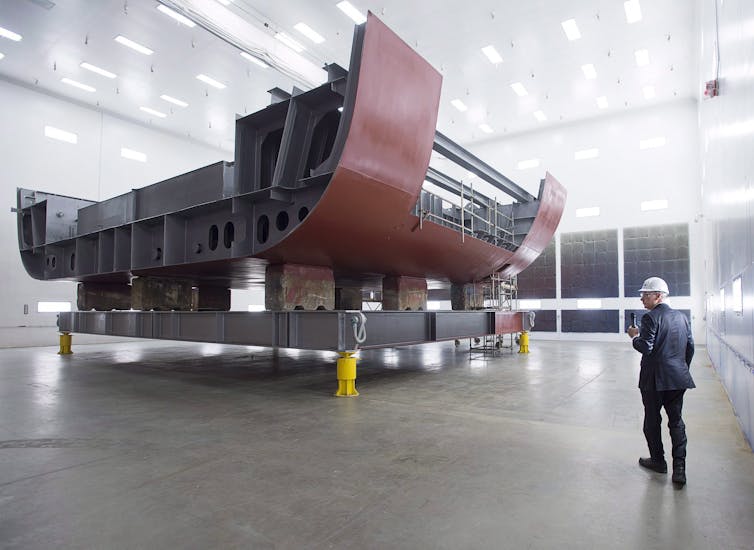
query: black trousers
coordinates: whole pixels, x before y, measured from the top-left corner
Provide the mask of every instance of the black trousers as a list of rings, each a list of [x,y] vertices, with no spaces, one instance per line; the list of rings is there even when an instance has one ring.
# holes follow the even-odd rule
[[[685,459],[687,440],[685,426],[681,416],[682,412],[683,398],[686,389],[680,390],[661,391],[651,390],[641,390],[642,399],[644,407],[644,422],[643,429],[648,445],[651,458],[655,460],[664,461],[664,452],[661,434],[661,410],[664,406],[668,419],[668,423],[672,444],[672,458],[677,459]]]

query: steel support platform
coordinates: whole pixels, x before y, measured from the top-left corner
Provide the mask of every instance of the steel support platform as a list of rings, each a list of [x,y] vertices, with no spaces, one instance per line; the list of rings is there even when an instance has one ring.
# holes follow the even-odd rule
[[[58,328],[63,333],[80,333],[127,337],[303,349],[341,351],[392,347],[498,334],[508,334],[532,330],[535,313],[526,311],[503,312],[494,310],[464,311],[340,311],[199,312],[111,311],[61,312],[58,317]],[[357,346],[354,329],[359,327],[362,312],[366,320],[366,339]]]

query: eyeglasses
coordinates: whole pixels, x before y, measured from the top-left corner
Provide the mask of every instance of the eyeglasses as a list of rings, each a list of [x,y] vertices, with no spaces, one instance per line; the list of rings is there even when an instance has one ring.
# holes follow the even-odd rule
[[[651,292],[640,292],[640,297],[643,297],[651,295],[656,295],[661,293],[653,291]]]

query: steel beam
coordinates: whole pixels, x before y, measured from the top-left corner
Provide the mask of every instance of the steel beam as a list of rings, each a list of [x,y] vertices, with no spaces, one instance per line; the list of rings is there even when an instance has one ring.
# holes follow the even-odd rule
[[[58,327],[61,332],[155,339],[306,349],[341,351],[356,349],[353,324],[359,311],[334,311],[201,312],[109,311],[63,312],[58,315]],[[533,324],[531,312],[467,311],[366,311],[366,340],[358,347],[366,349],[392,347],[530,330]]]

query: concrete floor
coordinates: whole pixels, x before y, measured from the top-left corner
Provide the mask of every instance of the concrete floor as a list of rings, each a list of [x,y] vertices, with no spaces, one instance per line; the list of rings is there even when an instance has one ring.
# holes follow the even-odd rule
[[[637,459],[647,453],[641,429],[641,401],[636,385],[639,357],[628,344],[532,341],[530,356],[505,353],[496,358],[474,357],[448,343],[362,353],[357,399],[333,399],[335,354],[213,345],[138,341],[105,345],[75,345],[75,356],[59,357],[53,348],[0,349],[0,545],[4,548],[592,548],[754,548],[754,456],[743,438],[722,388],[701,349],[692,369],[698,388],[687,393],[685,413],[689,437],[688,486],[676,491],[668,476],[639,469]]]

